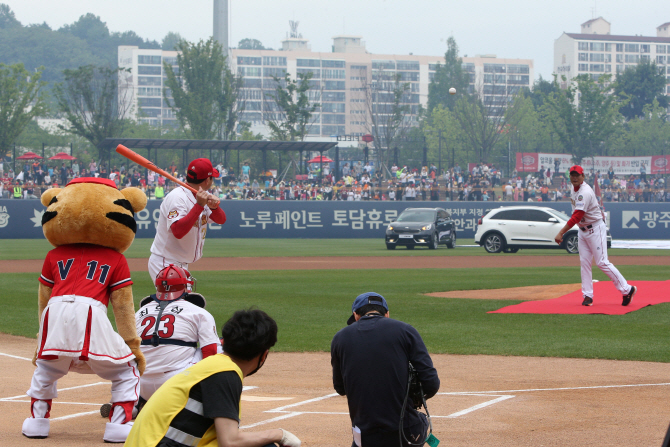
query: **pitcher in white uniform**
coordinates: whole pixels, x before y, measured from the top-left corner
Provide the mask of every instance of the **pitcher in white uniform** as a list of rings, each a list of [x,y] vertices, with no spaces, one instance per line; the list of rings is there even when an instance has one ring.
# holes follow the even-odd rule
[[[559,245],[563,239],[563,235],[576,224],[579,226],[578,243],[581,266],[581,275],[583,300],[582,305],[587,306],[593,305],[592,261],[595,259],[597,265],[612,281],[617,289],[623,296],[622,305],[628,307],[637,291],[637,287],[629,284],[612,263],[608,261],[607,250],[607,230],[604,220],[604,216],[593,189],[584,180],[584,172],[581,166],[575,165],[570,168],[570,181],[573,187],[571,193],[572,215],[570,219],[554,239]]]

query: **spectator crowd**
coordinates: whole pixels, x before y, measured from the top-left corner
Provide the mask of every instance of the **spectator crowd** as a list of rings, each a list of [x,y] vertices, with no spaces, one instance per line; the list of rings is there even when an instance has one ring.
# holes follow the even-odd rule
[[[469,170],[457,165],[441,172],[433,165],[415,168],[393,164],[384,175],[370,163],[356,162],[343,164],[340,180],[335,180],[330,163],[309,165],[309,174],[297,176],[295,180],[277,178],[267,171],[253,178],[249,163],[245,161],[237,176],[234,167],[224,168],[221,163],[216,167],[220,174],[216,179],[210,192],[225,200],[332,200],[355,201],[384,200],[395,201],[538,201],[545,202],[569,200],[569,180],[565,173],[552,172],[550,168],[531,173],[513,171],[509,177],[504,177],[500,169],[491,164],[477,163]],[[44,190],[65,185],[72,179],[78,177],[94,176],[112,179],[119,188],[134,186],[144,191],[149,199],[162,200],[175,184],[163,176],[136,167],[127,169],[125,165],[109,167],[92,162],[82,167],[76,160],[71,166],[50,166],[45,162],[36,161],[24,164],[20,170],[4,169],[0,162],[0,198],[38,199]],[[612,169],[598,174],[598,182],[604,202],[670,202],[670,191],[666,187],[666,179],[662,175],[647,176],[644,164],[639,175],[616,175]],[[164,170],[183,181],[185,173],[173,163]],[[587,183],[593,184],[596,174],[591,172],[587,174]]]

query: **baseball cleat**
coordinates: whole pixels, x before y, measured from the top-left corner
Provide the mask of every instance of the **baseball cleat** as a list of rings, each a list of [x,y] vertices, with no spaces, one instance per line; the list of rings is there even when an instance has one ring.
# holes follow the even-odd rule
[[[112,406],[110,403],[105,403],[107,404],[103,404],[100,408],[100,411],[101,417],[105,418],[109,418]]]
[[[582,306],[592,306],[593,304],[593,300],[592,298],[587,296],[588,297],[584,297],[584,299],[582,303]]]
[[[631,288],[628,294],[624,295],[623,296],[622,306],[628,306],[632,300],[637,291],[637,290],[636,286],[631,286]]]

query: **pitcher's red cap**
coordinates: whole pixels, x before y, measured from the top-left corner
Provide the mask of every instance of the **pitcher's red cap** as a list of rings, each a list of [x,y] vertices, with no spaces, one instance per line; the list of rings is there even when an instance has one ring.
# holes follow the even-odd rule
[[[219,177],[219,172],[212,165],[211,160],[204,158],[194,159],[188,166],[187,171],[187,178],[193,180],[204,180],[210,177]]]
[[[578,165],[575,165],[569,168],[569,173],[576,172],[581,175],[582,173],[583,175],[584,171],[582,167]]]

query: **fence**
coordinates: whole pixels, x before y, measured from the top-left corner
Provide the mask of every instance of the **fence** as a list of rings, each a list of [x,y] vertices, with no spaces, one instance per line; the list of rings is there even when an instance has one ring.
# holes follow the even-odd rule
[[[229,200],[221,204],[227,215],[226,225],[209,224],[207,237],[214,238],[383,238],[387,224],[407,207],[442,207],[452,214],[457,226],[457,237],[461,240],[474,238],[478,219],[489,210],[503,206],[515,205],[515,202],[411,202],[281,201],[247,201]],[[670,206],[666,203],[612,203],[606,205],[610,230],[614,239],[670,239]],[[45,207],[37,200],[0,200],[0,239],[43,239],[41,220]],[[154,238],[161,201],[150,200],[146,209],[136,214],[138,226],[137,238]],[[551,207],[570,215],[570,204],[563,202],[547,203]],[[543,206],[537,202],[534,206]]]

